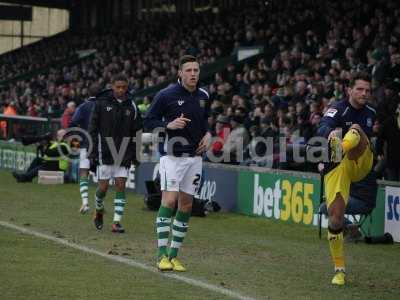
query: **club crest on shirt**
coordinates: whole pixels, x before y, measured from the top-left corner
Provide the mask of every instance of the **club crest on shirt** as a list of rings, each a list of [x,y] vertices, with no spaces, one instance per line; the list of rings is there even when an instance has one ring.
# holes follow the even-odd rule
[[[204,99],[200,99],[202,100],[199,100],[200,107],[204,108],[206,105],[206,100]]]
[[[324,116],[330,117],[334,117],[336,115],[337,111],[338,110],[334,108],[330,108],[325,112]]]
[[[181,106],[184,104],[184,100],[178,100],[178,105]]]
[[[367,127],[372,127],[373,123],[372,125],[372,119],[371,118],[367,118]]]
[[[112,109],[112,107],[111,106],[107,106],[106,108],[107,112],[111,111]]]
[[[125,114],[127,115],[125,116],[129,116],[131,112],[129,111],[131,110],[126,110]]]

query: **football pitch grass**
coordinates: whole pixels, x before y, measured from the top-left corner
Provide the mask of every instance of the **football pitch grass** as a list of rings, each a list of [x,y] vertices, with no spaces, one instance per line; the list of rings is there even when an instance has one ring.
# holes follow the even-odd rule
[[[154,271],[155,264],[156,244],[154,229],[155,213],[145,209],[142,196],[128,192],[123,224],[127,233],[118,235],[111,233],[114,191],[110,190],[105,201],[106,211],[104,227],[101,232],[96,231],[92,223],[92,214],[82,216],[78,212],[80,200],[77,184],[45,186],[32,183],[17,184],[9,172],[0,171],[0,222],[16,225],[27,230],[63,240],[64,244],[0,225],[0,299],[228,299],[232,298],[220,292],[218,288],[255,299],[398,299],[400,292],[400,245],[386,245],[346,244],[345,249],[348,275],[346,287],[331,287],[332,267],[325,236],[319,241],[317,228],[228,213],[216,213],[203,218],[194,217],[190,220],[188,233],[179,256],[188,268],[188,272],[177,274],[179,278],[167,277]],[[79,245],[94,252],[83,251],[69,245]],[[92,209],[94,187],[90,187],[90,192]],[[200,287],[205,282],[216,289]]]

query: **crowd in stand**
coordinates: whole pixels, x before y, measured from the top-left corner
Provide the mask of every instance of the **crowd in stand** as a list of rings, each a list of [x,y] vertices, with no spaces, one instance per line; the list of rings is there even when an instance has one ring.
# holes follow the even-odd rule
[[[122,72],[128,77],[132,90],[138,90],[156,85],[170,79],[176,78],[178,58],[185,53],[189,53],[198,57],[201,64],[209,64],[225,56],[229,55],[234,45],[235,34],[240,26],[236,19],[241,19],[243,24],[253,16],[250,8],[245,18],[245,11],[234,12],[225,18],[223,14],[218,15],[207,13],[175,17],[168,15],[146,20],[141,20],[129,27],[109,30],[105,32],[93,32],[78,35],[66,34],[63,40],[62,35],[53,40],[49,39],[38,44],[1,57],[0,78],[9,79],[21,75],[21,69],[26,72],[45,67],[51,67],[49,72],[35,74],[28,80],[18,80],[10,84],[0,92],[0,107],[5,106],[13,100],[20,114],[32,116],[60,116],[69,101],[74,101],[77,105],[88,96],[88,87],[93,83],[97,83],[102,87],[106,87],[113,74]],[[58,66],[54,61],[71,58],[71,53],[86,49],[93,49],[97,51],[94,57],[82,60],[75,64]],[[49,62],[49,57],[55,59]]]
[[[212,145],[212,151],[217,156],[229,152],[234,163],[267,165],[267,160],[254,161],[248,153],[252,152],[262,157],[268,151],[264,146],[255,142],[257,137],[286,138],[289,144],[305,144],[314,134],[320,120],[327,108],[332,102],[346,97],[346,88],[353,71],[364,70],[372,75],[373,96],[369,102],[377,108],[378,120],[374,127],[376,133],[378,158],[387,159],[390,165],[400,169],[400,161],[394,153],[400,152],[400,139],[392,139],[385,129],[389,128],[400,136],[399,100],[400,82],[400,5],[393,0],[360,1],[323,1],[307,1],[292,2],[288,5],[267,6],[263,2],[254,7],[240,8],[233,12],[216,14],[206,13],[186,17],[141,21],[133,30],[126,28],[115,32],[92,34],[79,37],[67,37],[67,51],[49,47],[51,56],[53,50],[55,57],[65,58],[72,49],[98,49],[95,57],[71,66],[55,67],[46,75],[37,75],[29,80],[15,82],[0,93],[0,105],[6,106],[12,101],[19,114],[35,116],[61,115],[68,102],[73,101],[79,104],[88,94],[88,88],[93,81],[104,87],[113,73],[122,71],[129,77],[132,88],[136,90],[152,86],[175,77],[178,57],[184,53],[196,55],[202,64],[208,64],[230,54],[240,46],[263,46],[266,54],[253,64],[236,65],[231,63],[223,72],[216,73],[213,79],[206,84],[213,101],[209,125],[221,140]],[[43,54],[34,52],[28,54],[22,52],[23,61],[10,73],[17,75],[20,68],[32,69],[37,56]],[[239,137],[244,141],[243,160],[238,155]],[[280,167],[278,157],[273,157],[273,167]],[[0,73],[11,72],[3,67]],[[146,110],[148,103],[143,103],[142,110]],[[19,54],[15,54],[14,60],[18,60]],[[47,63],[45,59],[37,64]]]
[[[41,41],[0,56],[0,75],[1,81],[13,78],[31,71],[33,71],[44,68],[49,65],[50,65],[56,61],[61,61],[72,57],[77,49],[73,46],[80,44],[82,41],[78,39],[67,38],[67,34],[62,34],[51,38],[45,39]]]
[[[212,108],[213,114],[210,118],[210,126],[216,128],[215,135],[226,138],[225,146],[219,142],[214,145],[213,152],[235,152],[241,139],[245,145],[242,164],[280,167],[304,170],[305,165],[282,163],[277,155],[263,160],[254,161],[254,152],[259,156],[265,156],[267,150],[263,143],[256,143],[260,137],[277,139],[281,137],[286,138],[288,144],[305,144],[314,134],[321,118],[330,104],[345,97],[349,80],[353,71],[364,70],[372,75],[372,95],[369,103],[377,109],[378,118],[374,127],[378,158],[387,160],[387,165],[397,170],[396,176],[390,177],[399,180],[400,161],[395,153],[400,151],[399,139],[390,138],[400,135],[400,121],[398,108],[400,87],[400,23],[398,19],[400,12],[399,6],[394,1],[358,2],[332,2],[325,9],[324,14],[315,15],[315,11],[308,10],[299,3],[296,8],[270,16],[267,20],[268,24],[264,31],[257,30],[257,25],[248,28],[253,36],[254,41],[264,40],[266,49],[269,49],[273,59],[260,58],[255,65],[245,65],[238,69],[232,64],[223,72],[217,73],[209,88],[213,101]],[[233,130],[230,135],[226,133],[226,126]],[[387,145],[385,154],[382,146],[385,141]],[[388,133],[388,127],[395,132]],[[230,121],[226,122],[225,116],[229,117]],[[225,128],[225,133],[221,133],[221,128]],[[311,22],[314,26],[306,26]]]

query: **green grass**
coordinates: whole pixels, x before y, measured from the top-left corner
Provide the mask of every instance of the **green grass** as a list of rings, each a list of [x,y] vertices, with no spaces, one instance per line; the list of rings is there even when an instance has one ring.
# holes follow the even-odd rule
[[[205,296],[210,299],[221,299],[213,293],[175,281],[166,280],[149,272],[139,272],[131,267],[89,254],[83,253],[65,246],[58,245],[52,242],[9,230],[0,227],[0,241],[2,253],[0,257],[1,273],[6,276],[1,276],[1,285],[0,289],[1,299],[159,299],[163,291],[168,290],[172,287],[176,288],[176,292],[169,299],[183,299],[186,295],[186,290],[190,288],[193,299],[201,299]]]
[[[326,239],[319,240],[316,228],[232,214],[216,213],[204,218],[191,218],[188,236],[179,255],[189,270],[184,275],[261,299],[397,299],[400,291],[400,246],[349,244],[345,246],[348,275],[348,285],[339,288],[330,286],[332,270]],[[0,227],[0,299],[129,299],[224,299],[222,295],[198,288],[139,269],[115,262],[34,237]],[[8,222],[87,246],[106,253],[111,252],[155,267],[155,238],[154,229],[155,213],[144,209],[142,197],[129,192],[123,223],[128,233],[120,235],[110,233],[111,220],[113,214],[112,199],[115,193],[111,190],[107,196],[105,226],[102,232],[95,231],[90,216],[79,216],[80,197],[77,185],[47,186],[35,184],[17,184],[9,173],[0,170],[0,220]],[[95,188],[90,188],[91,197]]]

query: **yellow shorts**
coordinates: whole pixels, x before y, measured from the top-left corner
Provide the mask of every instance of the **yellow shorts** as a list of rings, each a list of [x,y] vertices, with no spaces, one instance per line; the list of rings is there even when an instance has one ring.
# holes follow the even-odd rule
[[[357,161],[353,160],[349,160],[346,154],[342,161],[333,169],[324,175],[324,185],[326,201],[327,207],[329,207],[336,197],[337,193],[340,193],[344,200],[346,205],[348,201],[350,190],[350,184],[361,180],[371,171],[373,163],[373,154],[369,145],[362,154]]]

